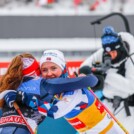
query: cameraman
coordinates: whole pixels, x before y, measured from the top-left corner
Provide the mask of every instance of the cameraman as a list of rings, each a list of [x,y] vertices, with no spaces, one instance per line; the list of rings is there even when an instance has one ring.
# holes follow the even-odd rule
[[[93,54],[84,61],[80,67],[80,71],[79,69],[80,74],[84,73],[85,74],[94,73],[100,80],[97,87],[93,90],[96,92],[100,90],[102,91],[102,95],[100,99],[102,99],[105,105],[110,108],[113,113],[126,128],[130,133],[130,134],[134,134],[134,129],[132,125],[134,121],[134,85],[133,87],[134,79],[134,63],[133,65],[134,55],[131,54],[134,53],[134,38],[130,33],[124,32],[116,33],[113,28],[114,27],[108,26],[110,27],[105,27],[103,31],[103,36],[101,37],[102,47],[102,48]]]

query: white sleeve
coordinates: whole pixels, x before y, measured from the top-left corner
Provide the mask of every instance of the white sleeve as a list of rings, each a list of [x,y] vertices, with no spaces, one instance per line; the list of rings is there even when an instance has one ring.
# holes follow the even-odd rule
[[[90,56],[82,63],[80,67],[87,66],[92,67],[92,63],[93,64],[97,62],[102,62],[103,50],[102,48],[100,49],[96,52],[94,53]]]
[[[134,36],[131,34],[127,32],[122,32],[118,33],[121,37],[123,41],[127,42],[130,48],[129,53],[130,54],[134,53]]]
[[[133,86],[134,82],[134,64],[132,62],[130,58],[129,58],[126,63],[125,65],[126,69],[126,72],[125,77],[127,82],[128,80],[128,85],[127,85],[129,88],[126,87],[128,94],[129,95],[130,95],[134,94],[134,84]],[[131,57],[134,63],[134,55],[131,56]]]

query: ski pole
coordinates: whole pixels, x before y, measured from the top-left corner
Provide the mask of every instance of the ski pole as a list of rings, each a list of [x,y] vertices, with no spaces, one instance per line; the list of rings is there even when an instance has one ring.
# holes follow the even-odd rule
[[[28,122],[27,122],[20,109],[17,103],[15,102],[14,101],[13,105],[15,109],[22,118],[24,121],[27,127],[31,134],[35,134]]]
[[[93,95],[100,103],[108,113],[120,127],[126,134],[130,134],[129,133],[126,129],[116,118],[110,111],[99,99],[95,94],[89,86],[88,88],[89,90]]]

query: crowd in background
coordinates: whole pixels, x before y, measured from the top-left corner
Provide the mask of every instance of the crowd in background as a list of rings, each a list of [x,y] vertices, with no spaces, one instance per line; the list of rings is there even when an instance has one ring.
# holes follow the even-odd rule
[[[58,8],[62,8],[67,7],[70,9],[74,8],[76,10],[79,8],[83,8],[84,6],[86,10],[90,12],[93,12],[98,10],[100,11],[105,10],[107,13],[107,9],[106,11],[107,7],[110,12],[116,11],[125,12],[126,5],[128,8],[128,4],[130,7],[134,1],[134,0],[0,0],[0,8],[1,8],[5,7],[9,5],[13,7],[14,4],[15,6],[16,2],[19,7],[21,5],[25,6],[29,6],[27,5],[31,4],[36,7],[41,7],[42,9],[42,7],[50,10],[56,8],[54,7],[58,6]],[[130,11],[131,10],[133,9],[129,7]]]

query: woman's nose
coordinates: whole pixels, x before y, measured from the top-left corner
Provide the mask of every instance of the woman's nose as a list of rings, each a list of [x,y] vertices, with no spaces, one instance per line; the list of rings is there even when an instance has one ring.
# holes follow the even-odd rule
[[[50,70],[48,70],[47,75],[50,75],[48,76],[52,75],[52,71]]]

